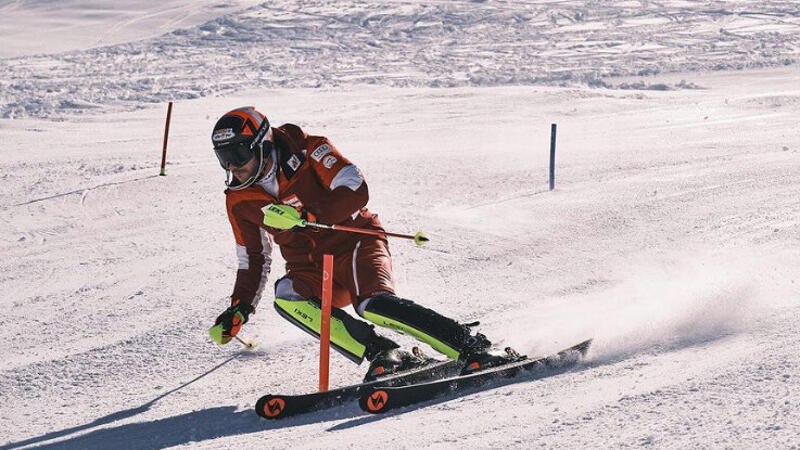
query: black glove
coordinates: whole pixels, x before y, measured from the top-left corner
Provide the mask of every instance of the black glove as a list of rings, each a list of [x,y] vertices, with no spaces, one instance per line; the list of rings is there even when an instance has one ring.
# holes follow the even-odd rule
[[[235,305],[230,306],[221,314],[217,318],[214,325],[210,331],[211,338],[220,344],[227,344],[233,337],[237,335],[243,325],[248,322],[250,314],[254,313],[254,308],[251,304],[242,303],[237,300]]]

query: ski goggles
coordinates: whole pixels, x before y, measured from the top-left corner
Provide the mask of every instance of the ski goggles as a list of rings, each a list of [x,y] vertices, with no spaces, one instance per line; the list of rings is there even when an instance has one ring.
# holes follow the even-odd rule
[[[231,164],[236,167],[243,166],[252,159],[255,154],[250,143],[246,142],[237,143],[214,149],[216,155],[223,169],[227,170]]]

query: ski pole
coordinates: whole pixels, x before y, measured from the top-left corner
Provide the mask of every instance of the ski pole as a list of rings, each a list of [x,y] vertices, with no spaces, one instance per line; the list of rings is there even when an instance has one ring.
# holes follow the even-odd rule
[[[278,205],[270,204],[262,208],[264,215],[263,224],[269,227],[280,229],[291,229],[297,227],[309,227],[371,235],[386,237],[394,237],[413,240],[416,245],[420,246],[429,241],[426,235],[420,231],[413,235],[397,233],[332,224],[327,224],[316,222],[311,222],[301,218],[298,211],[289,205]]]
[[[332,225],[314,222],[305,221],[305,226],[323,229],[326,229],[364,234],[380,236],[403,238],[413,240],[418,245],[422,245],[429,240],[423,232],[418,232],[413,235],[389,232],[377,230],[365,229],[333,224]]]
[[[234,336],[235,339],[242,344],[245,348],[250,349],[256,348],[255,347],[255,342],[251,340],[245,341],[239,337],[238,336]]]

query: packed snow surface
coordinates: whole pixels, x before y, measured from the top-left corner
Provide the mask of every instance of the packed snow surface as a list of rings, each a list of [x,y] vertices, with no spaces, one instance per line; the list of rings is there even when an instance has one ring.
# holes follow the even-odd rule
[[[1,1],[3,45],[0,63],[0,116],[0,147],[0,360],[0,447],[107,448],[362,448],[384,444],[393,448],[800,448],[800,132],[800,73],[796,67],[800,13],[795,1],[440,2],[79,2],[60,10],[50,1]],[[258,418],[251,408],[261,394],[313,392],[317,385],[317,344],[272,311],[269,291],[242,334],[259,342],[257,351],[211,344],[206,331],[226,305],[236,270],[234,242],[225,213],[222,174],[207,139],[218,115],[234,107],[253,104],[277,124],[292,122],[328,138],[366,173],[372,208],[392,232],[426,231],[432,242],[423,248],[392,240],[397,293],[462,321],[481,320],[480,332],[530,355],[546,354],[592,336],[596,340],[587,361],[574,370],[543,379],[501,385],[377,417],[364,414],[354,405],[271,423]],[[332,387],[359,381],[366,369],[334,354],[331,366]],[[158,176],[167,99],[175,100],[166,177]],[[42,33],[40,47],[11,38],[24,30],[55,22],[76,34]],[[547,190],[550,123],[558,123],[557,190]],[[271,281],[284,272],[276,250]],[[99,32],[116,27],[130,35]]]

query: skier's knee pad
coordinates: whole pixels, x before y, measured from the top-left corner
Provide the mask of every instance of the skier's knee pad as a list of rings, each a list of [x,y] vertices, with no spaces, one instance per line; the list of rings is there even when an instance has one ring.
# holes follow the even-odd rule
[[[363,317],[373,323],[409,335],[429,345],[441,353],[453,359],[458,359],[460,350],[464,345],[469,336],[469,329],[453,320],[442,315],[430,309],[420,306],[412,301],[389,294],[378,294],[362,301],[356,311]]]

